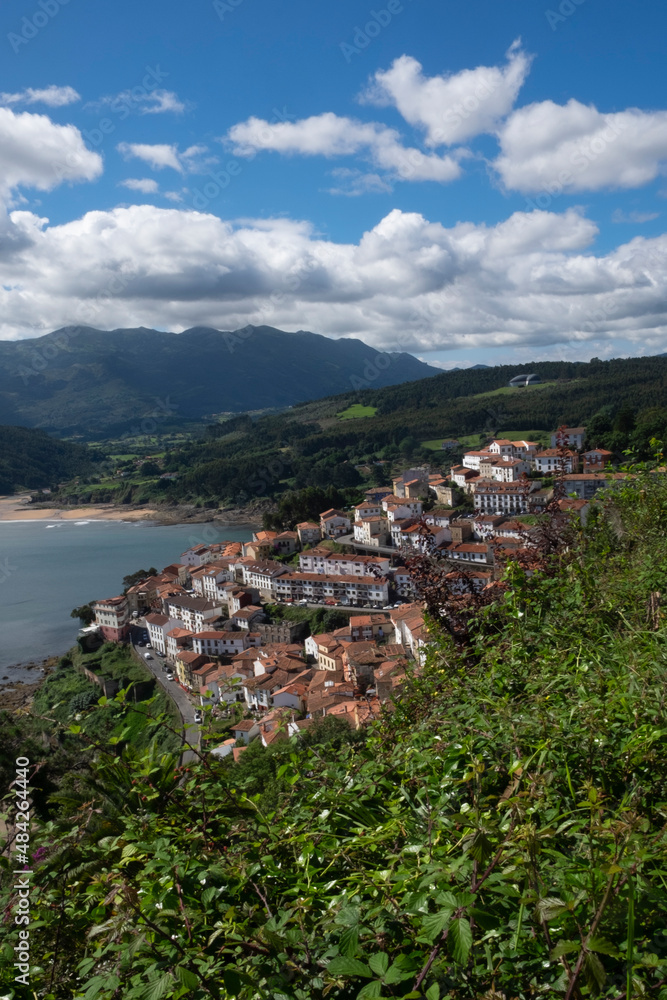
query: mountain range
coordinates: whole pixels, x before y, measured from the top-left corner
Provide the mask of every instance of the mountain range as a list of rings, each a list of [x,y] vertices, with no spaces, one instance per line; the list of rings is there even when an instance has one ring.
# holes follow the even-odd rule
[[[333,340],[307,331],[288,333],[266,326],[224,332],[199,326],[177,334],[144,328],[106,331],[79,326],[62,329],[36,339],[0,343],[0,423],[37,427],[61,434],[121,433],[138,421],[155,420],[178,422],[197,420],[216,414],[286,408],[304,401],[365,388],[379,388],[437,375],[440,371],[405,353],[382,353],[356,339]]]

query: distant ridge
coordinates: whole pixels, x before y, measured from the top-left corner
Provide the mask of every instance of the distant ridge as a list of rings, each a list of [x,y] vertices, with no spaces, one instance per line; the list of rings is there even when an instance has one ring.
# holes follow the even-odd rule
[[[307,331],[289,333],[263,325],[229,332],[199,326],[177,334],[143,328],[106,331],[74,325],[39,338],[16,342],[0,342],[0,422],[40,428],[53,432],[95,434],[113,429],[120,432],[138,422],[199,420],[214,413],[285,408],[295,404],[353,390],[384,387],[437,375],[440,371],[405,353],[382,353],[356,339],[333,340]]]

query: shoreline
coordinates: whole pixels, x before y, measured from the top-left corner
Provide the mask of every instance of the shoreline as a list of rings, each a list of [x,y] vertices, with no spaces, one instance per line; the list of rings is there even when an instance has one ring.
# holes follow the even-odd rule
[[[19,664],[14,664],[3,669],[10,671],[22,670],[22,672],[36,670],[40,671],[40,676],[34,681],[13,680],[3,679],[10,676],[6,674],[0,679],[0,710],[12,712],[29,707],[35,694],[46,678],[55,668],[60,656],[50,656],[40,660],[34,660]]]
[[[64,506],[60,507],[30,503],[30,494],[0,495],[0,523],[43,521],[57,522],[102,520],[120,522],[150,522],[158,526],[174,526],[180,524],[211,523],[253,529],[261,526],[262,515],[268,506],[260,501],[247,507],[237,507],[213,509],[204,509],[183,505],[172,507],[148,506],[144,505],[121,507],[111,504],[101,504],[71,508]]]

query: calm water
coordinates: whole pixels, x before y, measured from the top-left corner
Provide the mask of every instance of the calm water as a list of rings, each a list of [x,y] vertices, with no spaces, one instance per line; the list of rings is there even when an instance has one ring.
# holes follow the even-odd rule
[[[104,521],[58,522],[16,522],[0,522],[0,683],[6,673],[13,680],[36,680],[35,672],[7,669],[13,665],[64,653],[75,641],[80,623],[70,617],[71,610],[85,603],[121,593],[123,577],[140,569],[155,567],[159,570],[178,560],[180,553],[192,545],[204,542],[249,540],[253,529],[205,524],[158,526],[152,524]]]

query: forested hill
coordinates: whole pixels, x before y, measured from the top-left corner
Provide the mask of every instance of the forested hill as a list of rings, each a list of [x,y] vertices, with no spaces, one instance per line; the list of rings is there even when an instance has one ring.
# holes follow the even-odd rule
[[[252,419],[246,414],[209,427],[206,438],[166,450],[160,469],[178,477],[136,487],[128,483],[113,496],[102,493],[92,499],[115,498],[122,501],[199,500],[213,505],[222,498],[242,502],[254,496],[274,496],[290,489],[358,487],[367,481],[357,467],[371,469],[374,480],[407,463],[427,462],[439,470],[447,460],[460,460],[464,450],[481,444],[500,434],[544,435],[563,424],[587,427],[589,445],[610,449],[621,461],[628,450],[639,460],[651,459],[657,452],[652,440],[667,442],[667,357],[656,357],[585,363],[550,362],[443,373],[429,379],[378,389],[369,381],[356,391],[296,406],[284,413]],[[507,381],[520,371],[538,373],[544,382],[522,389],[508,388]],[[459,451],[443,452],[439,445],[443,438],[463,439]],[[301,518],[315,516],[319,510],[302,513]]]
[[[436,370],[407,354],[384,354],[355,339],[334,340],[306,331],[287,333],[267,326],[249,327],[231,333],[200,327],[176,334],[147,329],[103,331],[82,327],[65,328],[41,338],[16,342],[0,342],[0,420],[67,434],[123,432],[158,409],[162,417],[181,423],[217,413],[283,408],[302,401],[349,390],[370,376],[377,387],[436,374]]]
[[[90,472],[92,465],[90,453],[86,447],[56,440],[41,431],[15,426],[0,426],[0,494],[8,494],[23,489],[36,489],[52,487],[64,480]]]

